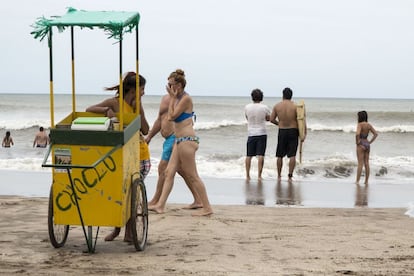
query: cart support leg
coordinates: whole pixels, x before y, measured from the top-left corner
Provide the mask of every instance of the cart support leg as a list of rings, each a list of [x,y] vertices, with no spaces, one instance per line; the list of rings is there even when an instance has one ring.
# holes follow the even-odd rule
[[[81,223],[88,249],[88,253],[93,253],[95,252],[96,244],[98,236],[99,231],[99,227],[97,227],[97,229],[95,238],[95,242],[93,244],[93,239],[92,226],[88,226],[88,234],[86,231],[85,225],[83,219],[82,214],[78,200],[78,199],[71,175],[70,168],[67,168],[67,172],[70,182],[72,191],[74,196],[77,209]]]

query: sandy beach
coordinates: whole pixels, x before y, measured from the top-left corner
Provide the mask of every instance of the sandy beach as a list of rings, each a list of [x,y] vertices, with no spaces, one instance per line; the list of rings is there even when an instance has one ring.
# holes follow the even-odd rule
[[[65,247],[54,249],[49,241],[47,226],[47,198],[14,196],[0,196],[1,209],[0,218],[1,239],[0,274],[39,275],[188,275],[368,275],[414,275],[414,219],[404,214],[407,210],[403,208],[312,208],[214,205],[215,214],[210,217],[200,218],[191,216],[191,211],[182,209],[182,204],[168,204],[167,212],[161,215],[149,214],[149,233],[147,247],[143,252],[136,252],[133,246],[124,242],[119,238],[112,242],[106,242],[102,239],[111,229],[104,226],[100,230],[95,254],[83,253],[87,246],[80,226],[71,226]]]

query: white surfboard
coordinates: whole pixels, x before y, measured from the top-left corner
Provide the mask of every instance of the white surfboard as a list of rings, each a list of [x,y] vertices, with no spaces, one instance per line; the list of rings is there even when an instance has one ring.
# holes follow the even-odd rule
[[[304,100],[300,100],[298,104],[297,102],[297,123],[298,125],[300,145],[299,150],[299,162],[302,163],[302,158],[303,142],[305,138],[306,134],[306,116],[305,105]]]

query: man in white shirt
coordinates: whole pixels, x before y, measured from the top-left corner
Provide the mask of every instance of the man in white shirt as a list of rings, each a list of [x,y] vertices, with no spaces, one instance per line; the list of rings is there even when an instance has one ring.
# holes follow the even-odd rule
[[[262,177],[262,173],[264,162],[264,157],[267,143],[267,139],[266,122],[269,121],[271,112],[269,108],[265,105],[261,103],[263,100],[263,92],[259,89],[255,89],[251,92],[251,96],[253,103],[247,104],[245,107],[245,114],[248,124],[248,129],[247,152],[245,161],[246,173],[246,179],[250,181],[250,174],[251,160],[253,156],[258,156],[258,179],[260,180]]]

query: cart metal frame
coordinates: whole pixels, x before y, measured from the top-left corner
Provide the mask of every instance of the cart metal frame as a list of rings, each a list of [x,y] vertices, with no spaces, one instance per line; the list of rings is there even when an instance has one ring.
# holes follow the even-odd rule
[[[95,252],[99,229],[101,225],[118,227],[126,225],[126,220],[131,226],[133,243],[138,252],[145,249],[148,232],[148,211],[146,191],[145,186],[139,173],[139,134],[140,126],[139,77],[136,78],[136,100],[135,113],[118,112],[119,124],[119,130],[98,131],[90,130],[74,130],[70,129],[72,121],[81,116],[90,117],[97,115],[89,112],[80,112],[76,110],[74,31],[74,27],[92,29],[97,28],[105,30],[109,37],[117,40],[119,47],[119,88],[122,92],[122,59],[123,37],[125,33],[135,32],[136,38],[136,73],[139,74],[139,50],[138,25],[140,17],[138,12],[96,11],[86,11],[69,8],[67,13],[62,16],[55,16],[50,19],[42,17],[35,21],[33,34],[36,39],[42,40],[47,37],[49,50],[50,86],[50,113],[51,123],[49,148],[42,163],[42,167],[50,167],[53,171],[53,181],[50,192],[49,201],[48,226],[50,241],[55,248],[62,247],[66,242],[69,230],[69,225],[81,225],[89,253]],[[65,118],[56,124],[54,114],[53,57],[52,28],[62,31],[70,27],[71,39],[72,112]],[[115,173],[104,181],[99,190],[97,188],[86,191],[81,191],[74,175],[81,175],[86,179],[85,175],[89,172],[101,173],[99,167],[110,159],[114,166],[120,167],[120,172]],[[110,210],[111,206],[119,206],[120,216],[116,214],[106,221],[104,215],[98,216],[93,208],[93,203],[106,204],[103,209]],[[62,192],[71,193],[66,206],[76,206],[77,219],[67,213],[65,208],[58,208],[58,197],[63,194],[58,189],[67,189]],[[62,163],[56,157],[58,152],[62,147],[69,152],[68,161]],[[105,187],[110,187],[113,181],[122,191],[105,193]],[[123,94],[119,93],[120,112],[124,110]],[[93,226],[97,226],[96,234],[93,233]],[[138,169],[135,165],[138,154]],[[48,161],[52,154],[52,162]]]

